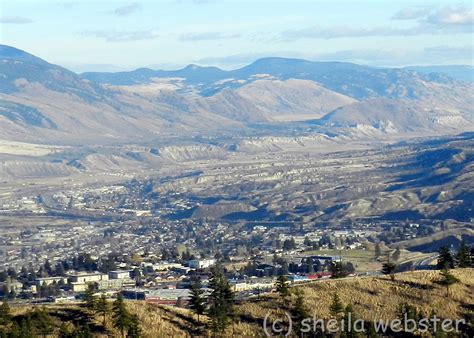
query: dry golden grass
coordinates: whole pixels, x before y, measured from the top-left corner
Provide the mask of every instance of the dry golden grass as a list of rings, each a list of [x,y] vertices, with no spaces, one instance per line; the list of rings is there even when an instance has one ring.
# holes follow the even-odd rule
[[[305,302],[311,314],[319,318],[330,318],[329,309],[333,295],[337,292],[344,304],[352,304],[358,317],[366,319],[375,319],[388,320],[396,317],[398,308],[402,303],[408,303],[418,308],[426,314],[436,313],[439,317],[456,319],[462,316],[461,309],[462,305],[474,304],[474,269],[456,269],[451,272],[462,281],[452,286],[450,290],[450,297],[446,297],[446,289],[435,283],[439,278],[439,271],[421,271],[401,273],[396,275],[397,279],[393,282],[387,277],[361,277],[350,279],[314,282],[296,287],[304,292]],[[197,326],[197,318],[189,310],[132,303],[129,308],[138,314],[143,324],[145,337],[193,336],[197,335],[206,336],[211,335],[201,325]],[[269,320],[280,318],[293,302],[295,297],[286,302],[279,300],[277,294],[272,294],[263,297],[259,300],[247,301],[236,306],[239,318],[235,324],[227,329],[226,336],[251,337],[265,336],[262,325],[265,316],[269,313]],[[201,322],[208,320],[201,315]]]
[[[181,337],[190,336],[190,332],[196,331],[197,324],[191,311],[184,309],[162,306],[156,306],[140,302],[127,302],[128,309],[133,313],[138,315],[143,333],[143,337]]]
[[[395,318],[399,305],[406,302],[418,308],[428,314],[432,312],[443,318],[461,318],[461,305],[474,305],[474,269],[457,269],[452,272],[461,282],[450,287],[450,297],[446,297],[446,289],[434,283],[439,277],[439,271],[419,271],[396,274],[397,279],[393,282],[387,277],[361,277],[350,279],[315,282],[297,287],[304,293],[305,303],[316,318],[330,318],[329,307],[336,292],[344,304],[352,304],[357,315],[364,319],[380,319],[385,320]],[[276,313],[281,312],[278,295],[274,294],[264,303],[245,304],[240,307],[241,312],[257,318],[263,318],[269,310]]]

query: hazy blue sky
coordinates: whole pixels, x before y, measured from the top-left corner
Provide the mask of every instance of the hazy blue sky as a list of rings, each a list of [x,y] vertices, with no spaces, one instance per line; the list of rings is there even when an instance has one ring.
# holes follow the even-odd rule
[[[1,0],[0,11],[0,43],[26,50],[51,62],[65,66],[77,71],[130,69],[145,66],[156,68],[177,68],[190,63],[219,66],[225,68],[236,68],[264,56],[284,56],[305,58],[315,60],[339,60],[373,65],[390,66],[421,64],[473,64],[473,8],[471,2],[443,1],[396,1],[392,0],[356,1],[244,1],[198,1],[147,1],[129,2],[107,1],[43,1]]]

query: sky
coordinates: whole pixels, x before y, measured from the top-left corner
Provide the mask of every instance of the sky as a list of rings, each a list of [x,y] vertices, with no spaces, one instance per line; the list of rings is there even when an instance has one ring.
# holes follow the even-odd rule
[[[333,0],[329,1],[207,0],[164,0],[127,2],[115,1],[52,1],[0,0],[0,43],[22,49],[46,60],[78,72],[91,71],[117,71],[148,67],[156,69],[179,69],[189,64],[212,65],[227,69],[235,69],[267,56],[295,57],[318,61],[345,61],[376,66],[435,65],[458,64],[474,65],[473,6],[471,2],[445,1],[399,1],[391,0],[353,1]]]

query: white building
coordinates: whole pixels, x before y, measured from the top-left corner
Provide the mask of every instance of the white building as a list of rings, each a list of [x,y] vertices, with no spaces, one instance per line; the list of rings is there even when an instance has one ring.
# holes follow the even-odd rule
[[[53,277],[36,278],[35,280],[35,284],[38,286],[44,285],[47,286],[54,284],[54,282],[58,283],[61,282],[65,284],[67,283],[67,277],[59,276],[55,276]]]
[[[130,271],[128,270],[118,270],[114,271],[110,271],[109,274],[110,279],[129,279],[130,277]]]
[[[188,266],[191,268],[197,269],[208,268],[214,265],[215,265],[216,261],[215,259],[202,259],[200,260],[189,260],[188,262]]]
[[[96,272],[97,273],[82,273],[74,275],[71,275],[70,278],[71,283],[89,283],[104,280],[108,280],[109,276],[106,274],[104,274]]]

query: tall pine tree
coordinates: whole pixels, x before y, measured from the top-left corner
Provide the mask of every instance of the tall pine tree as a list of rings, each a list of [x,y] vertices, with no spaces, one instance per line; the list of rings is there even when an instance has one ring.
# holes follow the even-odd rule
[[[113,323],[114,327],[120,331],[123,338],[125,337],[125,330],[129,327],[130,321],[130,315],[126,309],[122,294],[118,294],[117,298],[113,304],[112,315]]]
[[[208,300],[209,305],[208,309],[208,313],[211,320],[211,328],[213,332],[222,334],[233,319],[235,313],[234,306],[234,294],[227,280],[219,267],[215,267],[213,271],[212,276],[209,282],[209,287],[211,290]]]
[[[338,317],[344,310],[344,306],[341,301],[337,293],[335,293],[333,297],[333,300],[330,306],[330,312],[333,317]]]
[[[460,245],[460,247],[456,255],[456,262],[458,267],[462,268],[466,268],[471,266],[471,260],[468,248],[463,240]]]
[[[391,262],[390,261],[390,256],[388,253],[388,258],[387,262],[383,264],[382,271],[382,273],[386,275],[390,275],[391,280],[394,281],[395,279],[395,272],[397,265]]]
[[[96,298],[94,295],[94,288],[92,284],[88,284],[87,288],[84,294],[84,299],[86,307],[90,309],[90,310],[94,310],[95,308],[96,302]]]
[[[204,296],[204,291],[202,288],[201,278],[197,277],[192,281],[190,289],[190,308],[197,314],[198,318],[198,322],[200,322],[200,315],[204,315],[206,308],[206,300]]]
[[[141,334],[141,329],[139,324],[139,320],[138,316],[134,314],[130,316],[130,321],[128,327],[127,337],[130,338],[139,338]]]
[[[10,323],[11,319],[10,307],[8,303],[5,301],[4,300],[2,304],[0,307],[0,325],[6,326]]]
[[[103,320],[103,325],[105,329],[106,323],[106,317],[109,312],[109,305],[107,300],[105,294],[102,294],[100,298],[97,301],[95,307],[96,305],[96,310],[98,314],[102,316]]]
[[[309,317],[309,311],[304,302],[304,294],[302,290],[297,290],[296,295],[296,301],[294,306],[292,310],[292,315],[293,321],[295,324],[295,331],[301,334],[302,336],[303,332],[301,332],[302,328],[302,321]]]
[[[450,286],[454,284],[459,282],[460,280],[450,273],[448,269],[446,268],[445,268],[440,272],[441,278],[438,282],[441,286],[442,285],[446,287],[447,295],[448,298],[449,296],[449,290]]]
[[[439,250],[438,260],[437,265],[438,269],[449,269],[454,268],[454,260],[451,254],[450,250],[448,246],[441,246]]]
[[[277,279],[276,288],[276,290],[279,294],[282,300],[285,301],[288,296],[290,295],[290,291],[287,277],[284,275],[279,275]]]

